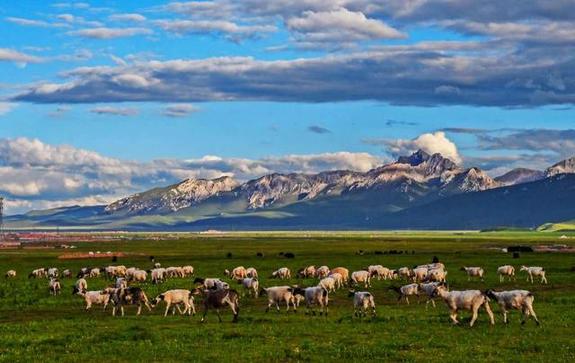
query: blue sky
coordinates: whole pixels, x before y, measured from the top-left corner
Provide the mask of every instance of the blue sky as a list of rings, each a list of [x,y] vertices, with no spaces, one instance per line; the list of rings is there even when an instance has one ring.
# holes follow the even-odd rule
[[[0,154],[0,193],[7,197],[13,212],[61,205],[106,203],[120,196],[191,177],[214,177],[225,174],[244,180],[272,172],[310,172],[342,168],[365,170],[420,148],[449,155],[464,167],[479,166],[494,176],[519,166],[542,169],[559,160],[575,155],[573,124],[575,93],[575,5],[569,1],[461,1],[276,0],[162,2],[156,1],[120,2],[103,1],[50,3],[34,1],[16,2],[0,1]]]

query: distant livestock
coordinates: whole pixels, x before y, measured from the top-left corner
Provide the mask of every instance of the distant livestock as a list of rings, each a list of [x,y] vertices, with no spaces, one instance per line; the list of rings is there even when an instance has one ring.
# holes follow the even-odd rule
[[[357,317],[363,317],[367,315],[368,310],[372,310],[371,311],[372,318],[376,316],[375,303],[373,295],[369,292],[362,291],[358,292],[351,290],[348,296],[353,296],[354,315]]]
[[[359,270],[361,271],[354,271],[351,275],[351,281],[353,285],[358,285],[362,283],[363,283],[364,287],[367,288],[371,286],[371,276],[369,272],[364,270]]]
[[[284,279],[290,279],[291,277],[291,272],[288,267],[283,267],[271,273],[271,278]]]
[[[49,281],[49,290],[50,294],[55,295],[56,295],[60,294],[61,288],[60,281],[54,278],[51,278]]]
[[[498,267],[497,272],[498,273],[500,282],[504,282],[505,281],[505,277],[507,277],[510,282],[513,279],[515,282],[515,269],[513,266],[509,265],[505,265],[503,266]]]
[[[539,277],[541,282],[547,284],[546,273],[543,267],[539,267],[531,266],[533,267],[522,266],[519,271],[526,271],[528,275],[527,280],[528,281],[530,281],[533,285],[534,281],[534,277]]]
[[[471,278],[476,277],[480,279],[482,281],[484,281],[483,276],[484,278],[484,272],[483,268],[479,267],[468,267],[464,266],[459,270],[464,271],[465,271],[468,277],[468,281],[471,281]]]

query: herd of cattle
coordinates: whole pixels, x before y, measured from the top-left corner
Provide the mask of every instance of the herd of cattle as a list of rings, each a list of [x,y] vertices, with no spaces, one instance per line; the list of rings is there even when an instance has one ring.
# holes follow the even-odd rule
[[[540,323],[533,309],[533,294],[526,290],[495,291],[491,290],[449,290],[447,283],[447,271],[443,263],[437,262],[412,268],[404,267],[394,270],[378,265],[371,265],[362,270],[351,272],[342,266],[336,268],[308,266],[297,271],[297,278],[317,279],[318,285],[304,288],[297,285],[289,285],[260,288],[258,272],[254,267],[245,268],[241,266],[223,272],[225,276],[243,286],[249,296],[256,298],[264,294],[268,300],[266,312],[274,305],[279,313],[281,305],[286,305],[286,311],[296,312],[302,300],[308,310],[315,315],[315,307],[319,308],[319,315],[328,313],[329,294],[345,286],[349,287],[349,297],[353,297],[354,316],[376,315],[374,295],[368,291],[354,291],[360,286],[370,289],[372,280],[403,280],[409,282],[401,287],[393,286],[388,287],[398,293],[398,302],[404,300],[408,305],[410,296],[427,296],[426,309],[429,303],[435,306],[434,298],[440,298],[447,304],[452,322],[458,324],[457,315],[460,310],[472,311],[470,326],[474,325],[480,308],[484,307],[492,325],[495,319],[488,302],[492,299],[500,306],[505,324],[508,310],[518,310],[523,313],[522,324],[530,315],[538,325]],[[152,269],[146,271],[134,267],[118,266],[83,268],[77,273],[72,293],[83,297],[86,311],[94,305],[103,305],[104,311],[111,302],[113,316],[118,309],[124,316],[124,305],[136,305],[139,316],[144,305],[149,311],[163,301],[165,305],[164,317],[172,310],[173,315],[177,309],[180,314],[196,315],[195,298],[201,296],[204,312],[201,321],[205,321],[207,311],[214,308],[221,323],[220,309],[229,307],[233,313],[233,322],[238,320],[240,294],[221,278],[194,278],[194,289],[172,289],[160,294],[150,301],[142,288],[133,284],[149,281],[159,284],[171,278],[185,278],[194,276],[194,266],[169,267],[165,269],[157,262]],[[68,269],[61,271],[56,267],[35,269],[29,274],[29,278],[49,278],[48,286],[50,294],[58,295],[62,288],[59,278],[72,278],[74,274]],[[534,282],[534,278],[539,278],[542,283],[547,283],[545,268],[521,266],[520,271],[527,272],[527,281]],[[88,278],[108,278],[115,283],[101,290],[88,291]],[[497,272],[501,282],[515,280],[515,268],[509,264],[498,268]],[[462,267],[469,280],[476,279],[483,281],[485,270],[480,267]],[[292,275],[289,268],[283,267],[271,273],[270,278],[284,280],[290,279]],[[10,270],[5,273],[5,278],[16,278],[16,270]]]

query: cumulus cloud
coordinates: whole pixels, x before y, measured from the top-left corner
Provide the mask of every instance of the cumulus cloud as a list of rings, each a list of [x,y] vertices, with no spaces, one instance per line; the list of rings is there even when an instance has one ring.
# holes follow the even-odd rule
[[[366,171],[379,165],[383,162],[382,158],[366,153],[339,152],[308,155],[291,155],[268,157],[259,159],[227,158],[208,156],[196,159],[167,159],[138,162],[110,158],[95,152],[66,145],[50,145],[36,139],[18,138],[16,139],[0,139],[0,194],[5,195],[16,210],[7,210],[8,214],[20,213],[25,209],[52,206],[72,205],[76,201],[109,202],[120,197],[152,188],[172,184],[187,178],[214,178],[226,175],[233,176],[241,182],[275,172],[287,173],[294,172],[314,173],[326,170],[344,169]]]
[[[458,164],[462,164],[462,158],[459,153],[457,146],[450,140],[449,140],[444,131],[438,131],[433,133],[426,133],[421,135],[416,138],[408,140],[406,139],[397,139],[393,140],[387,139],[376,139],[366,140],[366,143],[383,146],[387,152],[395,156],[406,155],[410,154],[420,149],[430,154],[440,153],[440,154]]]
[[[381,39],[391,39],[406,38],[405,34],[391,27],[379,20],[367,18],[363,13],[350,11],[344,8],[335,10],[322,12],[306,11],[300,16],[287,19],[286,25],[290,31],[294,32],[298,41],[308,44],[335,43],[343,44],[366,40]]]
[[[191,114],[199,111],[199,108],[191,104],[172,104],[174,105],[169,105],[165,107],[163,111],[163,115],[170,117],[176,118],[181,117],[185,117]]]
[[[138,35],[145,35],[152,34],[152,31],[150,29],[138,27],[120,28],[100,27],[95,28],[89,28],[71,31],[66,34],[85,38],[100,39],[110,39],[126,37],[130,37]]]
[[[90,109],[90,112],[93,113],[101,115],[105,115],[126,116],[134,116],[138,114],[138,110],[134,108],[125,108],[106,106],[101,106],[103,107],[98,107]]]

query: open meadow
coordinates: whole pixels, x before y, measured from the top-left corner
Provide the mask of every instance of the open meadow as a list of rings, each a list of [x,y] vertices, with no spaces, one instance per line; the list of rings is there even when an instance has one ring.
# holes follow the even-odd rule
[[[518,259],[500,249],[511,245],[575,244],[575,239],[560,237],[559,233],[502,232],[486,233],[367,233],[302,233],[244,233],[209,236],[198,234],[183,235],[177,240],[152,240],[141,234],[128,241],[106,242],[69,242],[77,247],[73,252],[103,251],[122,252],[127,254],[113,263],[109,257],[100,259],[61,259],[57,257],[72,251],[55,248],[29,249],[5,249],[0,252],[0,272],[16,269],[17,278],[0,280],[0,361],[107,361],[369,361],[507,361],[545,361],[566,362],[575,360],[575,259],[573,253],[543,252],[521,253]],[[111,316],[111,305],[104,313],[99,305],[85,312],[82,297],[71,294],[80,267],[119,264],[147,269],[152,268],[151,255],[164,266],[194,265],[196,277],[220,277],[244,294],[242,288],[223,275],[223,270],[239,266],[253,266],[259,271],[261,287],[286,284],[317,285],[317,279],[298,279],[295,272],[308,265],[343,266],[354,272],[374,263],[393,268],[429,263],[435,255],[447,266],[449,289],[529,289],[535,294],[534,308],[541,322],[539,327],[531,319],[522,327],[518,310],[510,312],[510,324],[504,325],[498,305],[493,300],[490,305],[496,316],[496,326],[490,326],[487,316],[482,309],[475,327],[469,328],[470,312],[462,312],[460,326],[451,325],[445,304],[437,299],[437,307],[426,309],[423,296],[419,304],[413,298],[410,305],[397,302],[397,293],[388,288],[408,283],[398,280],[374,280],[370,289],[377,305],[377,318],[353,318],[352,300],[346,287],[330,295],[328,317],[307,315],[303,304],[296,314],[275,311],[265,312],[267,297],[241,297],[239,323],[233,325],[230,309],[223,310],[223,324],[211,310],[207,322],[200,323],[202,304],[196,299],[198,315],[191,317],[179,315],[163,317],[164,305],[159,305],[151,313],[143,308],[141,316],[135,316],[136,307],[126,307],[126,316]],[[55,297],[48,293],[48,279],[28,279],[28,272],[40,267],[70,268],[73,278],[61,278],[62,293]],[[175,278],[158,285],[147,282],[139,284],[150,299],[170,288],[193,288],[193,278]],[[544,266],[550,284],[526,283],[526,272],[518,272],[521,265]],[[500,283],[496,273],[497,267],[507,263],[516,267],[517,281]],[[485,281],[468,281],[462,266],[482,266],[486,271]],[[270,279],[270,273],[283,265],[292,269],[292,279],[284,282]],[[88,290],[102,289],[113,282],[102,278],[88,278]],[[285,258],[281,253],[292,252],[296,258]],[[391,249],[402,253],[388,254]]]

